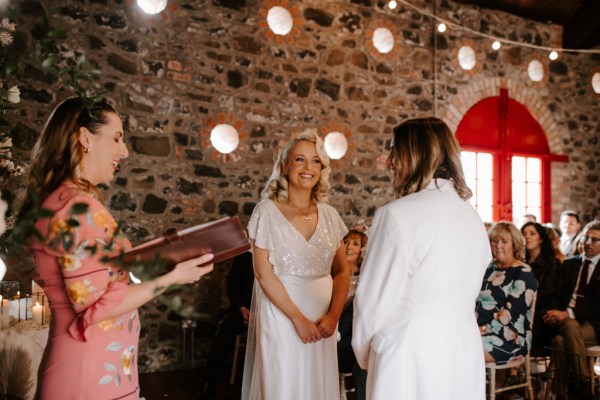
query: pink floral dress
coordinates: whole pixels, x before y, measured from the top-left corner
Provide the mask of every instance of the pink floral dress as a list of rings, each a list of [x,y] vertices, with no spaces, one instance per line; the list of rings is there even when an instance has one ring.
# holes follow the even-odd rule
[[[38,395],[41,400],[120,399],[137,399],[139,395],[137,356],[140,323],[137,310],[114,318],[106,318],[113,308],[123,301],[130,281],[127,272],[113,267],[101,261],[104,256],[118,254],[120,250],[130,248],[130,243],[125,237],[115,235],[117,224],[103,205],[94,197],[77,189],[72,183],[65,182],[43,202],[43,207],[54,212],[54,217],[39,220],[35,226],[44,237],[44,242],[31,245],[30,249],[34,255],[36,267],[34,279],[44,289],[49,300],[52,313],[49,339],[39,372]],[[73,206],[81,203],[87,204],[87,213],[73,214]],[[112,247],[107,250],[106,245],[111,243]],[[69,225],[69,220],[78,222]]]

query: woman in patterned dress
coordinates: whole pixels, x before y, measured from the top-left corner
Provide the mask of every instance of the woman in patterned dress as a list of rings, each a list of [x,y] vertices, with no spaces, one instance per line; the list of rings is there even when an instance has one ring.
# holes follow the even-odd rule
[[[248,227],[249,235],[253,245],[253,259],[256,281],[253,298],[241,399],[264,400],[329,400],[339,398],[336,345],[336,328],[346,299],[349,286],[349,269],[342,240],[347,230],[337,211],[326,203],[328,190],[329,160],[324,150],[323,142],[314,131],[305,131],[283,147],[269,180],[262,194],[263,199],[255,208]]]
[[[137,363],[140,323],[137,309],[173,284],[192,283],[213,269],[212,265],[201,268],[195,267],[212,259],[212,254],[179,263],[172,271],[153,280],[139,284],[131,284],[128,273],[101,261],[103,257],[116,255],[130,247],[129,241],[117,231],[117,224],[101,201],[103,197],[96,185],[112,181],[121,160],[128,156],[121,120],[113,107],[104,101],[91,106],[80,98],[69,98],[61,103],[52,113],[33,151],[27,197],[19,216],[26,219],[38,200],[41,207],[53,212],[52,218],[38,218],[35,225],[43,240],[31,239],[28,245],[35,261],[34,279],[46,291],[52,312],[49,338],[39,371],[37,398],[43,400],[138,399],[139,395]]]
[[[484,276],[482,286],[476,305],[477,319],[483,343],[485,361],[501,364],[526,356],[532,340],[532,303],[536,294],[538,285],[532,270],[524,261],[525,255],[523,237],[519,231],[511,222],[498,222],[488,232],[492,249],[493,260],[488,267]]]

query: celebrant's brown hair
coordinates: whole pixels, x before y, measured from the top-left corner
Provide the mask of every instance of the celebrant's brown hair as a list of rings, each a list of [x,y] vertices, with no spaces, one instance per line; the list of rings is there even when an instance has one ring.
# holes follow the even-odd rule
[[[101,199],[103,196],[97,187],[81,176],[81,161],[85,150],[79,140],[81,128],[85,128],[95,135],[100,127],[108,124],[108,117],[110,113],[117,114],[117,110],[104,99],[95,102],[79,97],[71,97],[61,102],[50,115],[40,136],[32,151],[27,196],[19,213],[19,218],[24,217],[34,205],[34,197],[40,204],[62,183],[67,180],[71,180],[78,188]]]

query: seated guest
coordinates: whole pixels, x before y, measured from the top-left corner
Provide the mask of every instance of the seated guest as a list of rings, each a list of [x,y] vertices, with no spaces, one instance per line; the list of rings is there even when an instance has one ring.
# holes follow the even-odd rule
[[[537,217],[533,214],[529,214],[529,213],[521,216],[520,221],[520,226],[523,227],[526,223],[533,222],[537,222]]]
[[[554,250],[551,241],[546,232],[543,226],[535,222],[528,222],[523,225],[521,231],[525,240],[525,261],[532,269],[538,283],[538,287],[532,332],[533,336],[531,346],[531,355],[537,357],[542,357],[546,355],[544,349],[550,346],[552,340],[555,335],[555,331],[551,328],[543,324],[543,314],[553,306],[553,301],[557,291],[557,274],[560,267],[560,262],[556,259]]]
[[[565,255],[561,252],[560,247],[560,238],[561,234],[554,224],[547,223],[544,227],[548,236],[549,237],[553,247],[555,256],[561,264],[565,260]]]
[[[246,252],[234,258],[227,284],[227,294],[231,303],[227,313],[220,321],[212,343],[206,368],[206,375],[205,382],[200,399],[213,399],[216,393],[216,388],[226,364],[227,356],[234,343],[236,336],[247,331],[250,313],[250,308],[254,279],[252,253]]]
[[[357,366],[355,355],[351,345],[352,336],[353,304],[354,294],[358,284],[361,262],[362,264],[362,249],[366,246],[367,240],[366,234],[359,228],[352,228],[343,239],[346,246],[346,255],[350,271],[350,288],[345,306],[339,321],[338,328],[338,343],[337,347],[338,359],[338,371],[341,373],[348,373],[353,372],[356,392],[355,399],[360,400],[366,398],[366,371]]]
[[[478,323],[482,337],[485,361],[501,364],[526,356],[531,343],[531,306],[538,287],[533,271],[524,261],[524,248],[523,239],[519,231],[511,222],[499,222],[492,227],[488,233],[491,245],[493,259],[485,273],[481,290],[476,303],[476,311]]]
[[[351,282],[347,300],[341,315],[338,326],[338,343],[337,347],[338,359],[338,369],[340,373],[347,373],[351,372],[356,361],[355,355],[351,346],[352,332],[353,306],[354,293],[358,282],[358,277],[362,260],[361,249],[366,246],[367,236],[362,232],[355,229],[351,229],[343,240],[346,246],[346,256],[350,270]]]
[[[577,212],[570,210],[566,210],[561,213],[560,220],[560,228],[562,232],[560,243],[560,251],[567,257],[571,257],[576,249],[576,243],[575,239],[581,227],[580,218]]]
[[[580,371],[580,375],[589,380],[593,372],[589,368],[586,361],[585,352],[586,347],[600,345],[600,270],[597,266],[600,258],[600,220],[594,220],[585,226],[583,232],[584,253],[576,257],[569,258],[565,260],[560,270],[558,283],[559,283],[557,300],[558,308],[546,312],[543,319],[544,323],[557,328],[558,334],[552,342],[552,347],[557,349],[553,356],[557,371],[561,371],[567,375],[572,371]],[[569,382],[569,376],[559,376],[555,377],[558,382],[558,398],[567,398],[567,388],[564,382]],[[584,395],[589,395],[590,386],[586,384],[582,389]]]

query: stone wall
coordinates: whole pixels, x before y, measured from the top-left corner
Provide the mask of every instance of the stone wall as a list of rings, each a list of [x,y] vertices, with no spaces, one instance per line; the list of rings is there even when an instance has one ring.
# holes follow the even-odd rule
[[[488,42],[456,29],[437,35],[434,63],[434,22],[428,17],[402,6],[392,12],[382,1],[359,0],[341,1],[309,0],[294,2],[297,31],[281,42],[268,36],[260,10],[266,3],[255,0],[170,1],[167,9],[157,17],[144,14],[132,0],[19,0],[17,26],[20,41],[30,50],[46,15],[53,28],[68,29],[68,39],[58,42],[61,53],[71,56],[85,55],[91,65],[101,70],[100,84],[117,104],[123,118],[130,154],[114,182],[106,190],[108,208],[127,225],[126,232],[135,245],[172,227],[180,228],[228,215],[238,215],[247,220],[272,167],[275,151],[292,134],[312,126],[320,130],[332,126],[350,134],[350,150],[344,159],[333,163],[331,202],[350,226],[360,218],[370,219],[377,207],[391,199],[390,179],[385,168],[386,147],[392,128],[406,118],[435,115],[445,119],[454,130],[467,110],[483,98],[497,95],[500,86],[509,87],[509,95],[526,105],[547,132],[552,153],[569,155],[570,163],[552,165],[553,223],[564,207],[579,209],[586,220],[599,216],[598,165],[600,161],[599,97],[593,93],[590,83],[593,68],[599,68],[600,57],[581,54],[562,54],[558,61],[550,62],[545,53],[527,48],[504,46],[498,53],[490,49]],[[16,158],[25,164],[41,126],[55,103],[72,94],[39,68],[30,68],[19,83],[22,92],[21,115],[12,118]],[[547,46],[561,46],[559,27],[532,22],[503,13],[486,11],[441,0],[437,13],[466,27],[513,40]],[[156,301],[142,308],[143,328],[139,361],[141,371],[178,368],[181,364],[181,334],[179,318]],[[202,315],[197,333],[197,359],[205,357],[218,314],[226,306],[223,285],[229,267],[225,263],[199,285],[182,290],[185,297],[193,299]],[[240,149],[227,159],[215,153],[208,140],[209,127],[221,119],[240,124],[243,133]],[[368,34],[382,22],[395,32],[397,47],[390,55],[380,56],[369,46]],[[456,61],[457,50],[462,43],[472,43],[479,61],[474,74],[462,72]],[[536,56],[548,67],[548,79],[534,85],[527,79],[526,64]],[[4,192],[15,197],[24,187],[23,177],[9,181]],[[431,2],[411,1],[428,10]]]

